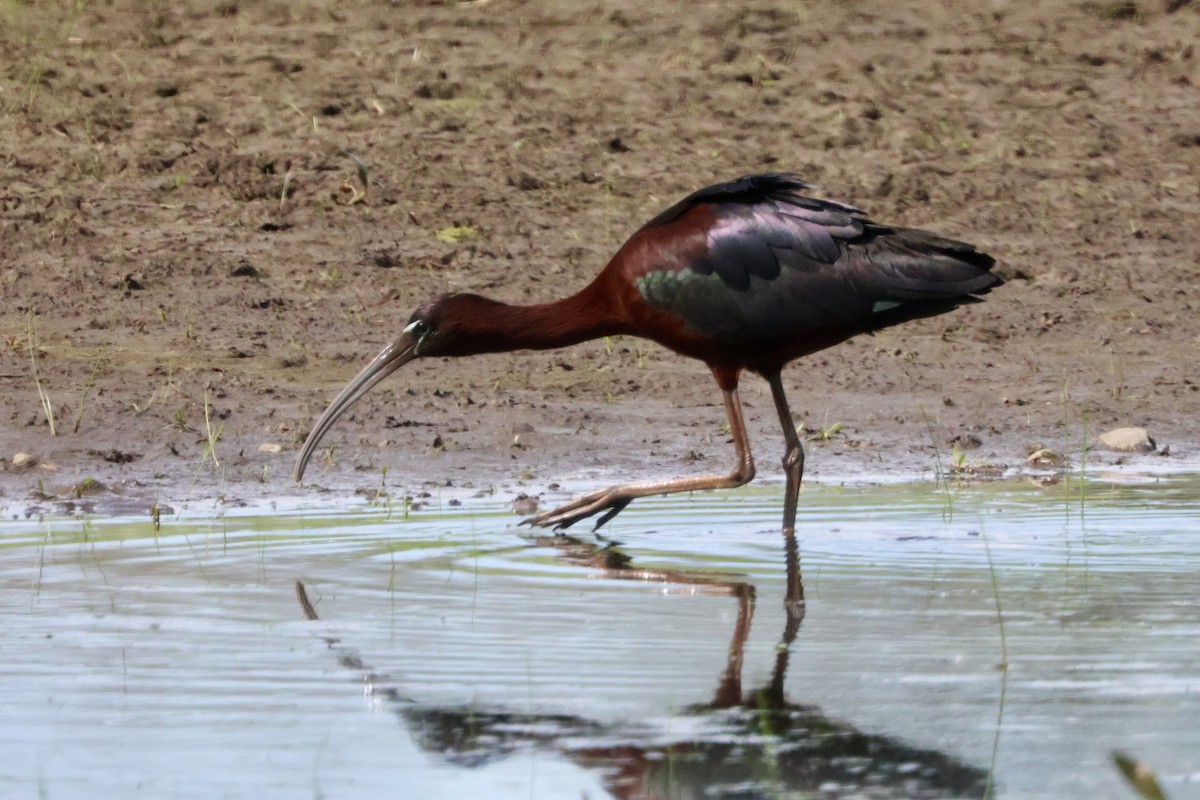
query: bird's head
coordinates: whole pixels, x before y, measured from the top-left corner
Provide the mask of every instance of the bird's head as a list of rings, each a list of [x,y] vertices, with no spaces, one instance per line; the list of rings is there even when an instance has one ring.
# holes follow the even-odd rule
[[[446,353],[448,343],[453,341],[456,327],[454,323],[456,316],[453,312],[460,295],[439,295],[431,298],[419,305],[409,318],[400,334],[389,347],[397,346],[403,342],[411,351],[411,355],[395,367],[415,358],[442,355]]]
[[[315,424],[300,452],[295,468],[294,479],[300,482],[308,462],[320,441],[337,420],[355,403],[373,387],[409,362],[422,357],[453,355],[461,355],[461,322],[465,305],[470,305],[472,295],[442,295],[423,302],[411,316],[400,334],[380,351],[349,383],[334,399]]]

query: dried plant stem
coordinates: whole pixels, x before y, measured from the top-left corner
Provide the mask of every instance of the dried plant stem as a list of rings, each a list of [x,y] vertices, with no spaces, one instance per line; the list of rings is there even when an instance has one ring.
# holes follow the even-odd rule
[[[223,425],[218,425],[214,431],[211,423],[211,406],[209,402],[207,389],[206,388],[204,399],[204,414],[207,442],[201,465],[203,467],[204,462],[211,459],[214,468],[220,468],[220,465],[216,454],[215,447],[223,429]]]
[[[53,407],[50,399],[40,380],[37,355],[36,329],[31,317],[28,326],[28,343],[32,369],[35,384],[49,427],[51,436],[56,436],[56,431]]]
[[[100,364],[100,360],[98,357],[93,364],[93,368],[87,382],[84,387],[83,392],[75,418],[72,433],[78,433],[84,411],[90,390],[94,383],[95,379]]]

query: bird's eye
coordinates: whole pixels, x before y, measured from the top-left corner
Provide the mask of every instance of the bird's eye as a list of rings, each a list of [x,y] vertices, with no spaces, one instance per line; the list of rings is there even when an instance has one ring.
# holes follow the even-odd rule
[[[431,328],[430,324],[426,321],[422,319],[418,319],[411,322],[405,327],[405,332],[411,334],[419,339],[424,338],[430,332]]]

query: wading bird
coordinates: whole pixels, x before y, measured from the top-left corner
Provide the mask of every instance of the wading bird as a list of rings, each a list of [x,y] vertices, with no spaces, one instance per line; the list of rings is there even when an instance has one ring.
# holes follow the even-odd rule
[[[609,335],[636,335],[708,364],[722,394],[737,458],[730,474],[621,485],[593,492],[524,520],[527,524],[563,528],[598,513],[597,529],[639,496],[734,487],[750,482],[755,471],[737,390],[740,373],[749,369],[768,380],[786,443],[783,465],[786,475],[783,533],[791,540],[805,456],[784,393],[780,370],[789,362],[864,333],[948,311],[1003,282],[991,270],[995,260],[971,245],[923,231],[877,224],[851,205],[802,195],[812,187],[792,175],[772,173],[748,176],[698,190],[649,221],[628,240],[591,284],[572,296],[543,305],[515,306],[467,293],[437,296],[419,306],[399,334],[340,392],[314,426],[299,454],[294,477],[299,482],[318,443],[338,418],[367,391],[408,362],[420,357],[463,356],[516,350],[558,348]]]

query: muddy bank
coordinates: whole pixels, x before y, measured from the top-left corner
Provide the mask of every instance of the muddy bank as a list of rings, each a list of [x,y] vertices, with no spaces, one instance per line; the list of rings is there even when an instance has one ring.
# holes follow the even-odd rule
[[[1009,283],[983,304],[840,346],[793,365],[785,375],[797,417],[813,434],[807,466],[811,477],[888,472],[931,475],[939,461],[1017,465],[1040,443],[1076,458],[1100,430],[1144,424],[1169,454],[1136,456],[1151,465],[1186,461],[1200,439],[1200,320],[1197,310],[1200,115],[1197,5],[1084,3],[987,9],[906,2],[881,11],[852,4],[800,14],[791,5],[495,3],[450,6],[153,4],[54,9],[13,5],[1,12],[0,221],[0,382],[0,503],[14,511],[124,492],[133,504],[272,498],[312,491],[289,480],[296,447],[326,403],[429,294],[471,289],[511,302],[543,302],[584,284],[642,221],[696,186],[763,169],[796,171],[881,220],[929,228],[976,243],[998,257]],[[332,432],[308,479],[342,497],[360,489],[544,492],[549,485],[726,470],[731,460],[719,395],[703,367],[635,339],[610,339],[562,351],[416,364],[365,401]],[[782,446],[766,386],[751,378],[742,389],[762,477],[773,477]],[[364,198],[356,165],[343,149],[366,165],[370,187]]]

